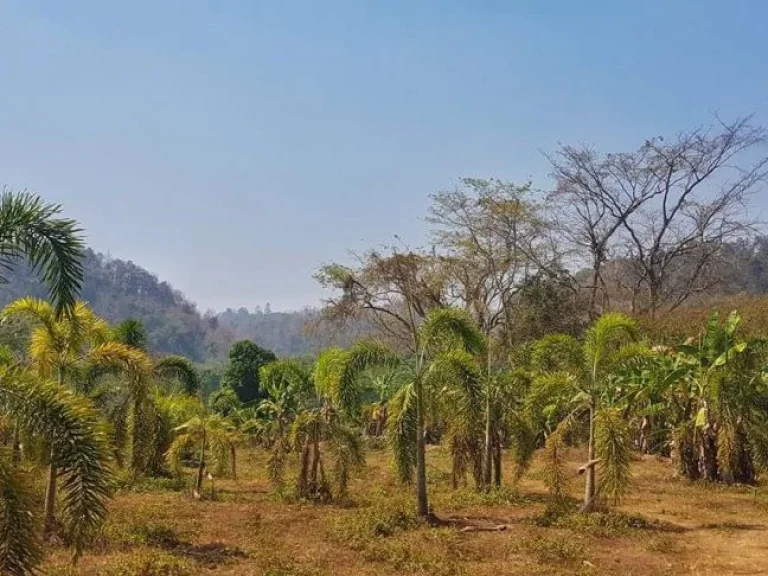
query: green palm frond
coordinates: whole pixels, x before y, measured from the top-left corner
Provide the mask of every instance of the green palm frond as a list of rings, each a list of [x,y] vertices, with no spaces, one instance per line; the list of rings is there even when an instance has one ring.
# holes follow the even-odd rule
[[[434,355],[446,350],[459,349],[473,355],[478,356],[485,352],[486,346],[484,338],[469,314],[463,310],[455,308],[434,308],[427,316],[419,333],[423,348]]]
[[[154,372],[157,377],[167,380],[174,379],[179,382],[184,393],[188,395],[196,395],[200,388],[200,378],[198,372],[192,363],[185,357],[172,355],[164,357],[155,362],[154,367]]]
[[[600,492],[615,504],[627,493],[630,480],[630,471],[631,455],[629,426],[621,411],[615,408],[605,408],[595,413],[595,442],[596,454],[600,461],[599,466],[601,480]]]
[[[280,359],[260,367],[260,382],[263,389],[267,392],[268,396],[274,400],[288,396],[298,401],[309,397],[312,392],[312,375],[305,367],[295,360],[285,359]]]
[[[333,460],[333,472],[335,495],[338,499],[346,496],[349,479],[352,470],[363,465],[365,461],[362,439],[358,431],[342,425],[337,422],[333,422],[327,427],[328,448]]]
[[[107,342],[96,347],[89,352],[87,360],[89,364],[106,368],[122,371],[131,376],[137,378],[145,379],[151,375],[153,371],[152,363],[148,356],[142,351],[117,342]]]
[[[35,497],[30,488],[34,482],[13,465],[10,450],[2,449],[0,455],[0,573],[12,576],[25,576],[32,573],[42,558],[42,550],[39,538],[39,526],[35,515],[36,504]]]
[[[550,493],[556,501],[561,501],[565,496],[565,491],[567,480],[565,465],[566,438],[572,430],[574,423],[574,419],[570,416],[561,422],[553,432],[548,436],[545,444],[544,457],[544,481]]]
[[[375,366],[380,366],[397,363],[397,359],[385,346],[372,342],[360,342],[348,350],[333,348],[321,354],[316,363],[314,374],[315,385],[320,395],[329,399],[334,407],[346,415],[353,417],[358,416],[361,404],[361,375],[367,370]]]
[[[508,429],[512,444],[515,467],[515,472],[514,477],[516,481],[521,479],[530,466],[537,447],[537,435],[534,426],[525,418],[518,416],[511,416],[508,421]]]
[[[443,353],[434,358],[424,376],[423,382],[427,390],[440,390],[438,396],[441,403],[447,410],[454,425],[458,427],[465,434],[471,434],[471,429],[477,425],[480,419],[482,389],[481,385],[482,379],[480,369],[474,357],[465,351],[456,349]]]
[[[531,351],[531,368],[537,373],[558,372],[567,372],[576,373],[582,369],[584,362],[582,349],[578,341],[572,336],[565,334],[549,334],[534,342]]]
[[[177,434],[170,446],[166,454],[167,463],[170,469],[176,476],[180,476],[182,471],[182,465],[183,457],[190,446],[194,445],[194,438],[192,434],[186,433],[179,433],[177,429]]]
[[[605,360],[628,338],[633,338],[636,332],[636,323],[629,317],[620,313],[611,312],[601,315],[586,332],[584,342],[584,356],[593,378],[595,377]]]
[[[51,299],[55,302],[55,312],[58,317],[64,312],[69,313],[74,309],[77,294],[81,288],[83,277],[81,259],[84,248],[82,231],[74,220],[59,217],[62,208],[56,204],[47,204],[38,196],[28,193],[16,193],[5,191],[0,197],[0,270],[11,271],[21,257],[27,257],[33,271],[40,274],[48,286]],[[0,274],[0,282],[5,282],[6,278]]]
[[[110,451],[107,428],[87,400],[55,384],[40,382],[28,375],[15,373],[4,378],[0,390],[0,404],[7,410],[13,413],[23,428],[46,439],[52,447],[61,482],[63,520],[66,531],[75,545],[75,555],[78,556],[87,538],[103,521],[106,515],[106,501],[111,491]]]
[[[403,387],[398,393],[393,396],[388,405],[389,416],[386,424],[389,444],[392,452],[393,463],[398,479],[404,483],[412,483],[414,471],[416,464],[416,432],[418,424],[417,415],[416,396],[413,383]]]

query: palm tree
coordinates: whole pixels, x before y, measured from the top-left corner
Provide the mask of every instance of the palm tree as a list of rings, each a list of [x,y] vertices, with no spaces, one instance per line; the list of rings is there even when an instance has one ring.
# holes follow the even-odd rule
[[[62,502],[62,519],[65,532],[74,544],[75,550],[73,560],[77,559],[87,538],[106,517],[106,500],[110,494],[111,476],[108,433],[97,412],[87,400],[55,382],[45,382],[28,370],[18,367],[0,369],[0,409],[14,417],[18,424],[27,434],[44,439],[50,446],[55,459],[51,462],[61,480]],[[29,487],[32,483],[19,468],[10,464],[11,458],[3,454],[0,458],[0,488],[3,500],[3,513],[0,518],[0,573],[14,575],[31,574],[41,557],[41,546],[35,520],[37,499],[30,493]]]
[[[301,498],[324,501],[345,497],[351,471],[363,463],[363,446],[359,429],[362,400],[357,377],[366,367],[365,362],[348,362],[352,355],[363,355],[363,349],[372,352],[373,346],[359,345],[349,351],[333,348],[322,353],[311,371],[296,361],[280,360],[261,368],[261,381],[268,396],[257,407],[255,421],[245,427],[257,432],[270,449],[269,474],[274,485],[282,486],[285,458],[292,451],[299,453],[299,471],[296,482],[296,493]],[[330,474],[326,473],[326,458],[329,454],[332,461]]]
[[[484,438],[483,481],[482,486],[487,489],[494,485],[498,489],[502,483],[502,449],[505,439],[511,443],[516,464],[514,479],[518,481],[528,467],[537,445],[534,430],[526,413],[524,400],[530,387],[530,377],[525,371],[505,368],[489,369],[483,376],[482,390],[486,408]]]
[[[267,397],[259,402],[250,418],[247,418],[242,427],[244,431],[257,437],[271,451],[268,463],[268,474],[272,483],[279,487],[283,485],[283,476],[286,454],[291,451],[290,434],[291,426],[299,412],[311,402],[314,396],[314,385],[310,371],[295,360],[279,360],[263,366],[260,370],[260,382]]]
[[[223,468],[233,452],[236,444],[243,437],[230,419],[207,409],[203,403],[198,401],[190,405],[191,400],[187,397],[184,403],[193,410],[194,415],[185,422],[174,429],[176,436],[167,452],[166,457],[171,470],[177,474],[181,473],[183,456],[191,449],[198,449],[197,470],[195,481],[194,494],[196,498],[201,498],[203,493],[203,483],[210,458],[218,468]]]
[[[424,431],[428,412],[438,413],[448,425],[448,435],[455,455],[464,455],[466,446],[463,442],[467,439],[477,440],[482,432],[477,426],[481,419],[481,372],[476,358],[484,352],[484,340],[467,313],[458,309],[442,308],[429,312],[422,326],[413,333],[416,353],[414,357],[402,358],[379,346],[361,345],[348,351],[333,362],[329,381],[340,396],[353,395],[357,388],[354,383],[364,369],[374,365],[389,365],[397,368],[404,383],[389,403],[387,428],[396,471],[401,481],[411,482],[416,475],[417,509],[419,517],[426,520],[431,517],[427,492]],[[473,458],[479,458],[479,443],[475,443]]]
[[[629,317],[618,313],[607,313],[598,318],[587,331],[581,349],[580,362],[572,363],[573,354],[564,354],[571,369],[561,375],[562,379],[553,387],[552,374],[544,374],[544,385],[534,385],[535,392],[540,395],[542,388],[548,390],[557,404],[567,407],[569,413],[546,439],[546,454],[549,466],[548,483],[552,492],[559,496],[563,488],[562,451],[566,437],[580,418],[585,415],[588,426],[587,461],[582,469],[585,475],[585,490],[582,510],[588,512],[594,509],[598,492],[597,471],[599,467],[603,481],[599,492],[616,501],[626,492],[629,480],[630,440],[626,418],[620,407],[625,400],[624,391],[612,379],[614,369],[639,353],[637,347],[628,343],[635,333],[635,324]]]
[[[22,316],[32,319],[36,324],[31,334],[28,353],[33,368],[40,378],[52,381],[61,388],[83,393],[88,392],[94,376],[103,370],[114,369],[124,370],[132,375],[130,380],[136,388],[141,386],[141,375],[151,371],[151,366],[144,354],[115,342],[108,342],[109,334],[108,325],[81,302],[76,303],[67,316],[57,316],[55,308],[46,301],[26,296],[11,303],[2,312],[2,318]],[[57,444],[50,445],[50,458],[45,503],[44,530],[48,535],[53,531],[55,520],[54,514],[58,472]]]
[[[74,220],[59,218],[61,207],[55,204],[47,204],[38,196],[27,193],[15,193],[5,190],[0,197],[0,269],[12,270],[21,257],[27,257],[34,271],[39,274],[48,286],[57,316],[74,309],[77,295],[82,284],[83,274],[81,259],[84,247],[79,226]],[[5,282],[5,278],[0,275],[0,282]]]

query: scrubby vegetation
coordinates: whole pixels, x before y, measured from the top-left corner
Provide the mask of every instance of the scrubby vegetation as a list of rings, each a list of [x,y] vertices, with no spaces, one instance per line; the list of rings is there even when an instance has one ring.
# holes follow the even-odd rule
[[[130,279],[130,294],[153,294],[191,322],[185,338],[164,338],[151,308],[133,318],[112,309],[105,319],[86,300],[84,249],[77,226],[34,195],[6,193],[0,198],[1,265],[13,270],[24,256],[46,287],[45,298],[28,294],[12,300],[0,311],[0,431],[5,447],[0,455],[0,571],[14,576],[34,573],[41,565],[54,574],[183,575],[201,572],[278,574],[391,573],[445,574],[546,573],[695,573],[704,561],[712,571],[764,569],[768,560],[754,550],[746,533],[768,526],[762,490],[768,463],[768,353],[759,298],[707,300],[730,260],[754,271],[753,285],[762,287],[763,240],[750,241],[759,226],[738,213],[763,177],[764,162],[733,171],[733,160],[765,140],[764,130],[739,121],[681,135],[674,141],[650,140],[636,153],[604,156],[564,146],[552,163],[559,186],[550,195],[500,181],[467,179],[457,190],[435,194],[428,217],[435,245],[428,251],[371,251],[354,266],[328,264],[316,276],[333,293],[312,324],[345,335],[347,344],[287,358],[246,339],[232,342],[222,367],[203,366],[205,340],[196,310],[171,288],[116,262],[99,263]],[[721,534],[728,534],[738,555],[717,548]],[[580,256],[584,266],[570,271],[564,262]],[[700,193],[699,184],[709,179],[719,190]],[[725,303],[744,303],[742,310],[724,308]]]

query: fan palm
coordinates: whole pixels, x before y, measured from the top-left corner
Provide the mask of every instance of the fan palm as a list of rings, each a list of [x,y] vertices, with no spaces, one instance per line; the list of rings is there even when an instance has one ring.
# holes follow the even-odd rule
[[[39,273],[49,288],[50,297],[53,302],[56,315],[73,310],[83,277],[81,258],[84,247],[80,229],[74,220],[59,218],[61,207],[55,204],[47,204],[37,195],[4,191],[0,197],[0,269],[10,271],[23,256],[30,261],[33,271]],[[5,278],[0,274],[0,282],[5,282]]]

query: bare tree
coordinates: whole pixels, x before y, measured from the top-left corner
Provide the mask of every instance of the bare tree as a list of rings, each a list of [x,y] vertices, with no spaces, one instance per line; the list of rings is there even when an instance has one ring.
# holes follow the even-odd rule
[[[559,207],[564,233],[572,243],[591,257],[590,306],[597,313],[597,293],[602,290],[604,307],[608,305],[604,266],[610,257],[614,260],[613,272],[630,292],[633,311],[655,314],[663,307],[674,309],[693,295],[710,289],[717,280],[714,270],[726,244],[750,233],[754,225],[747,215],[747,201],[767,178],[768,157],[759,157],[746,165],[741,162],[767,140],[765,129],[749,125],[749,117],[729,124],[718,120],[716,125],[681,133],[669,144],[660,137],[650,140],[633,153],[600,155],[590,148],[563,147],[551,161],[558,188],[549,196]]]
[[[604,156],[587,146],[578,147],[562,146],[554,156],[549,157],[557,187],[548,197],[557,225],[557,229],[565,243],[574,246],[576,254],[587,254],[587,262],[577,260],[576,265],[585,264],[590,268],[589,301],[589,311],[594,317],[608,307],[609,303],[603,269],[611,254],[611,244],[624,222],[655,194],[651,176],[642,169],[648,152],[642,149],[637,154],[611,154]],[[598,293],[602,299],[598,304]]]
[[[768,157],[760,156],[750,162],[744,162],[750,154],[766,142],[766,132],[764,128],[751,126],[745,118],[729,124],[720,122],[716,125],[679,134],[674,141],[667,143],[658,138],[648,142],[643,147],[647,154],[644,170],[651,176],[654,196],[632,219],[623,219],[622,224],[628,244],[625,256],[635,271],[633,293],[640,296],[632,300],[637,310],[654,316],[661,308],[674,309],[694,295],[706,291],[719,282],[718,270],[727,244],[754,233],[756,222],[749,214],[748,200],[765,182],[768,175]]]
[[[325,300],[323,312],[324,320],[343,326],[353,319],[368,321],[396,347],[414,352],[418,347],[417,334],[419,326],[430,310],[445,305],[445,284],[439,260],[436,255],[412,250],[401,252],[391,247],[387,253],[372,251],[357,257],[357,266],[351,267],[335,263],[322,267],[315,277],[322,286],[334,290],[336,294]]]

